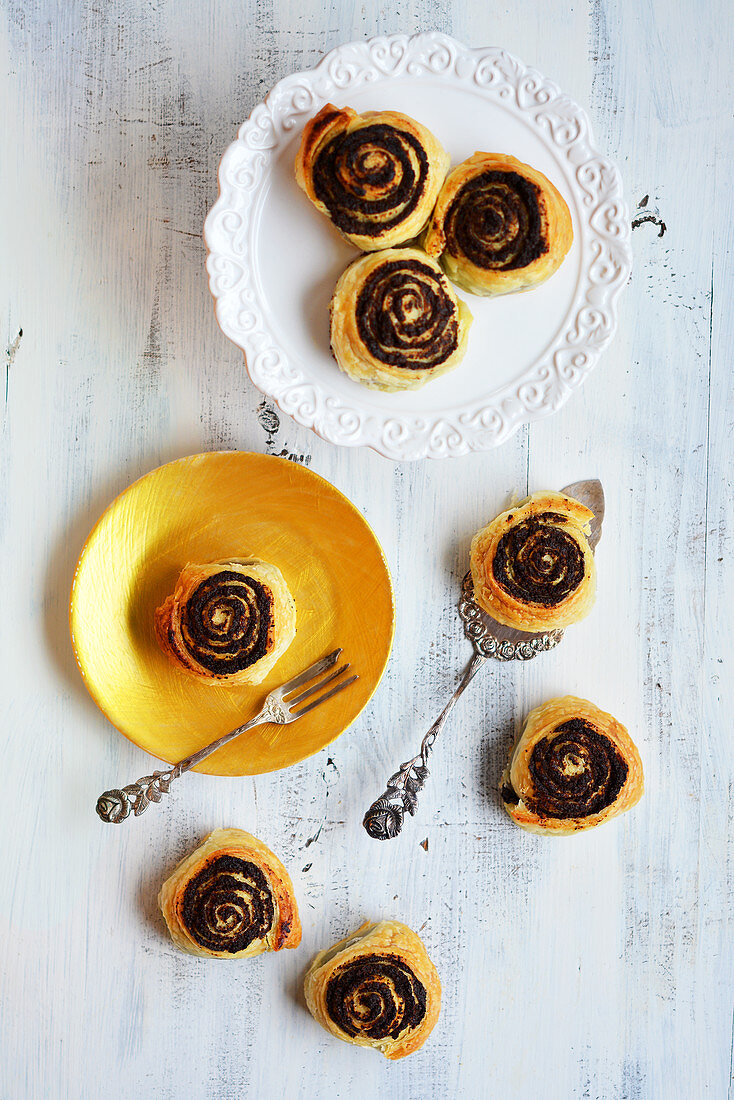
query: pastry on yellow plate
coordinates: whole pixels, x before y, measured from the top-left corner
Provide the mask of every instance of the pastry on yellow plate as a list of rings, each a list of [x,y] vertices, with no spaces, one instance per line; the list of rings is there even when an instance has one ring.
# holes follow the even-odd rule
[[[576,500],[558,492],[537,492],[497,517],[475,535],[471,545],[471,568],[475,602],[499,623],[532,633],[563,628],[582,619],[591,610],[595,596],[596,574],[594,558],[588,539],[593,512]]]
[[[596,826],[636,805],[644,791],[643,769],[639,753],[624,726],[590,702],[571,696],[551,700],[530,712],[503,776],[500,789],[505,809],[516,823],[530,832],[554,835],[565,835]]]
[[[317,208],[328,216],[345,238],[362,251],[371,251],[401,244],[418,235],[429,218],[450,163],[448,154],[428,129],[408,116],[392,111],[370,112],[360,115],[349,107],[340,109],[328,103],[305,127],[295,165],[296,181]]]
[[[425,236],[425,251],[440,260],[445,271],[458,286],[477,295],[497,295],[529,289],[545,281],[560,267],[574,240],[570,210],[557,188],[539,171],[509,155],[478,152],[450,172],[442,188]]]
[[[155,633],[162,650],[176,666],[210,684],[244,685],[260,683],[291,644],[296,632],[296,606],[280,570],[276,566],[254,559],[228,559],[204,565],[188,564],[178,578],[174,591],[155,612]]]
[[[441,988],[439,977],[418,935],[402,923],[390,921],[365,922],[355,933],[316,956],[305,978],[305,995],[308,1007],[315,1019],[331,1034],[350,1043],[379,1050],[389,1059],[399,1059],[420,1049],[437,1023],[440,1010]]]
[[[369,387],[386,391],[415,389],[456,367],[464,357],[472,317],[466,305],[459,299],[437,263],[416,248],[399,248],[368,254],[353,262],[340,277],[331,300],[330,313],[331,348],[341,370],[355,380]]]
[[[263,952],[297,947],[301,939],[301,925],[291,879],[285,867],[268,847],[252,835],[240,829],[217,829],[200,846],[180,863],[160,889],[159,904],[174,944],[182,950],[201,957],[240,958],[255,956]]]

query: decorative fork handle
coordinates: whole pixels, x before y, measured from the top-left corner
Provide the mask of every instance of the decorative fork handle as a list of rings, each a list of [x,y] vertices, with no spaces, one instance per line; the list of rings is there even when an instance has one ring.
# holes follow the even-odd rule
[[[417,797],[429,773],[427,761],[436,739],[441,731],[452,708],[469,683],[488,658],[476,652],[475,653],[461,680],[443,711],[423,738],[419,755],[403,764],[388,781],[386,790],[370,807],[364,817],[363,824],[369,835],[375,839],[384,840],[397,836],[401,831],[406,811],[414,816],[417,806]]]
[[[285,720],[283,716],[279,716],[276,710],[266,705],[256,717],[164,771],[156,771],[122,788],[105,791],[98,799],[96,805],[96,812],[103,821],[110,823],[120,823],[128,817],[131,812],[136,816],[140,816],[147,808],[150,802],[160,802],[163,794],[168,793],[171,783],[203,760],[215,751],[253,727],[266,721],[280,723]]]

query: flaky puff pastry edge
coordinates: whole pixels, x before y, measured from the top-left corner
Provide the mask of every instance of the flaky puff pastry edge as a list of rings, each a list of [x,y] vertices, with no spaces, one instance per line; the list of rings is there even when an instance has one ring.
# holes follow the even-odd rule
[[[563,628],[584,618],[593,607],[596,589],[596,567],[593,553],[587,539],[594,513],[579,502],[564,494],[550,491],[541,491],[533,494],[499,515],[476,533],[471,543],[470,562],[475,602],[498,622],[530,633]],[[522,602],[499,586],[491,569],[499,541],[507,531],[534,516],[545,512],[554,512],[567,516],[573,528],[573,534],[583,554],[584,576],[580,584],[566,599],[552,607],[530,602]]]
[[[188,563],[178,576],[174,591],[155,612],[154,627],[157,641],[161,649],[175,667],[195,677],[201,682],[213,686],[231,686],[254,685],[261,683],[290,646],[296,634],[296,605],[281,571],[276,566],[256,558],[229,558],[202,565]],[[180,652],[171,645],[168,628],[173,624],[178,638],[178,618],[173,622],[174,611],[184,604],[203,580],[224,570],[230,570],[252,578],[268,587],[273,595],[274,642],[270,651],[252,665],[242,671],[224,676],[217,676],[198,664],[182,643]]]
[[[634,807],[640,800],[644,792],[644,777],[641,757],[626,728],[614,717],[587,700],[568,695],[551,699],[529,713],[502,777],[500,793],[508,783],[520,800],[516,806],[503,800],[504,808],[515,823],[525,830],[540,835],[570,835],[596,826]],[[532,779],[528,766],[528,760],[535,744],[562,724],[575,718],[586,720],[612,741],[623,757],[628,767],[627,776],[618,796],[612,804],[595,814],[578,818],[556,818],[540,816],[525,806],[524,798],[532,795]]]
[[[423,238],[424,247],[428,253],[438,259],[451,280],[462,289],[480,296],[493,296],[529,290],[547,280],[561,265],[573,242],[573,224],[567,203],[553,183],[540,171],[508,154],[477,152],[451,171],[444,182]],[[549,250],[526,266],[510,270],[488,269],[477,266],[467,256],[456,257],[447,251],[444,224],[450,206],[462,186],[476,176],[487,170],[516,172],[539,187],[541,220]]]
[[[365,922],[358,929],[331,947],[319,952],[315,957],[306,975],[304,989],[307,1005],[314,1018],[334,1036],[351,1044],[378,1050],[388,1059],[397,1060],[417,1051],[427,1040],[438,1020],[441,1004],[441,983],[435,966],[429,957],[420,937],[405,924],[395,921]],[[408,966],[426,989],[426,1014],[416,1029],[408,1029],[395,1039],[372,1040],[348,1035],[330,1019],[326,1004],[326,995],[330,978],[342,965],[364,955],[381,955],[395,955]]]
[[[386,392],[396,392],[420,388],[431,380],[451,371],[460,364],[466,354],[469,331],[473,320],[472,314],[464,302],[459,298],[437,262],[418,249],[408,247],[388,249],[363,255],[351,263],[338,279],[330,304],[330,340],[332,352],[340,369],[352,379],[368,387]],[[414,369],[394,366],[373,357],[363,343],[359,331],[356,313],[356,305],[360,290],[373,271],[383,264],[401,259],[416,260],[434,270],[441,280],[441,284],[455,306],[458,332],[456,350],[442,363],[432,368]]]
[[[427,128],[408,115],[393,111],[370,111],[360,115],[350,107],[338,108],[328,102],[305,126],[295,161],[295,180],[317,209],[326,216],[343,238],[365,253],[400,245],[418,236],[430,217],[450,165],[450,157],[438,140]],[[313,168],[319,153],[324,146],[340,134],[375,124],[384,124],[409,133],[419,141],[425,151],[428,167],[425,189],[411,214],[397,226],[376,236],[343,232],[332,220],[327,206],[317,198],[313,182]]]
[[[276,855],[259,839],[240,828],[215,829],[190,855],[182,860],[161,886],[158,903],[173,942],[180,950],[199,957],[232,959],[252,957],[267,951],[297,948],[301,942],[302,928],[292,882],[288,871]],[[186,885],[213,857],[227,854],[247,860],[257,865],[263,872],[271,889],[274,911],[272,927],[264,939],[254,941],[243,951],[233,953],[210,951],[194,941],[188,934],[179,916]]]

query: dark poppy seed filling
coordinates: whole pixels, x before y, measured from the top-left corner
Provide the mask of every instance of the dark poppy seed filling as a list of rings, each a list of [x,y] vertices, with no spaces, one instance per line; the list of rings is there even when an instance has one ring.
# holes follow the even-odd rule
[[[548,242],[544,234],[540,203],[540,190],[536,184],[514,171],[487,170],[467,181],[456,194],[446,215],[444,227],[447,251],[456,258],[464,256],[478,267],[485,269],[515,270],[526,266],[548,251]]]
[[[326,992],[326,1007],[331,1020],[350,1037],[359,1036],[374,1040],[395,1039],[407,1029],[418,1027],[426,1014],[427,990],[409,967],[398,957],[390,955],[364,955],[351,961],[338,968],[329,980]]]
[[[428,159],[420,141],[411,134],[384,123],[377,123],[340,134],[326,144],[317,155],[313,169],[313,185],[316,196],[326,207],[334,223],[345,233],[375,236],[398,225],[412,213],[424,193],[428,171]]]
[[[499,539],[492,564],[493,575],[498,585],[518,601],[552,607],[559,604],[578,588],[584,578],[585,570],[583,551],[572,534],[562,529],[564,518],[554,513],[542,513],[511,528]]]
[[[519,802],[519,797],[510,782],[503,782],[500,793],[504,803],[511,805],[517,805]]]
[[[214,856],[187,884],[184,891],[181,916],[183,926],[195,942],[207,950],[235,953],[246,949],[253,941],[263,939],[272,927],[274,919],[274,905],[271,891],[264,874],[256,864],[229,854]]]
[[[273,595],[267,586],[251,578],[231,570],[223,570],[201,582],[187,601],[182,611],[180,629],[185,649],[198,664],[214,674],[228,675],[247,669],[272,649],[274,640]]]
[[[416,370],[434,367],[444,362],[456,351],[458,344],[458,310],[444,284],[444,277],[425,263],[406,258],[384,262],[371,272],[359,293],[355,307],[359,335],[370,355],[382,362],[398,367]]]
[[[551,735],[543,738],[535,744],[527,764],[533,781],[533,795],[524,800],[531,811],[539,816],[551,818],[582,818],[600,812],[615,802],[628,776],[628,765],[613,742],[585,719],[571,719],[558,726]]]

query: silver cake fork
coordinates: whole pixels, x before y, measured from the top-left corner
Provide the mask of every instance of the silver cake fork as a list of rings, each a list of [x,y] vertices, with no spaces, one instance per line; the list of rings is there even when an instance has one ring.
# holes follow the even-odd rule
[[[294,722],[360,678],[355,674],[342,681],[304,706],[300,705],[346,672],[350,666],[347,662],[327,676],[290,699],[286,697],[332,668],[343,650],[338,648],[289,681],[268,694],[259,713],[252,719],[199,750],[167,770],[154,772],[125,787],[106,791],[97,799],[96,812],[103,821],[110,823],[120,823],[128,817],[131,811],[136,816],[142,814],[151,802],[159,802],[163,794],[168,792],[172,782],[220,748],[257,725],[268,723],[282,725]]]
[[[418,795],[429,773],[427,763],[430,752],[455,703],[476,674],[490,657],[502,661],[519,660],[526,661],[555,647],[563,638],[563,630],[535,633],[524,632],[501,624],[482,611],[474,600],[471,573],[464,576],[458,608],[466,634],[474,649],[474,654],[462,678],[443,711],[424,737],[419,754],[402,765],[388,781],[386,790],[369,808],[363,819],[364,828],[373,838],[382,840],[396,837],[401,831],[406,813],[415,814]],[[600,480],[593,479],[567,485],[560,491],[588,507],[595,514],[590,526],[589,545],[594,551],[599,541],[604,513],[604,494]]]

